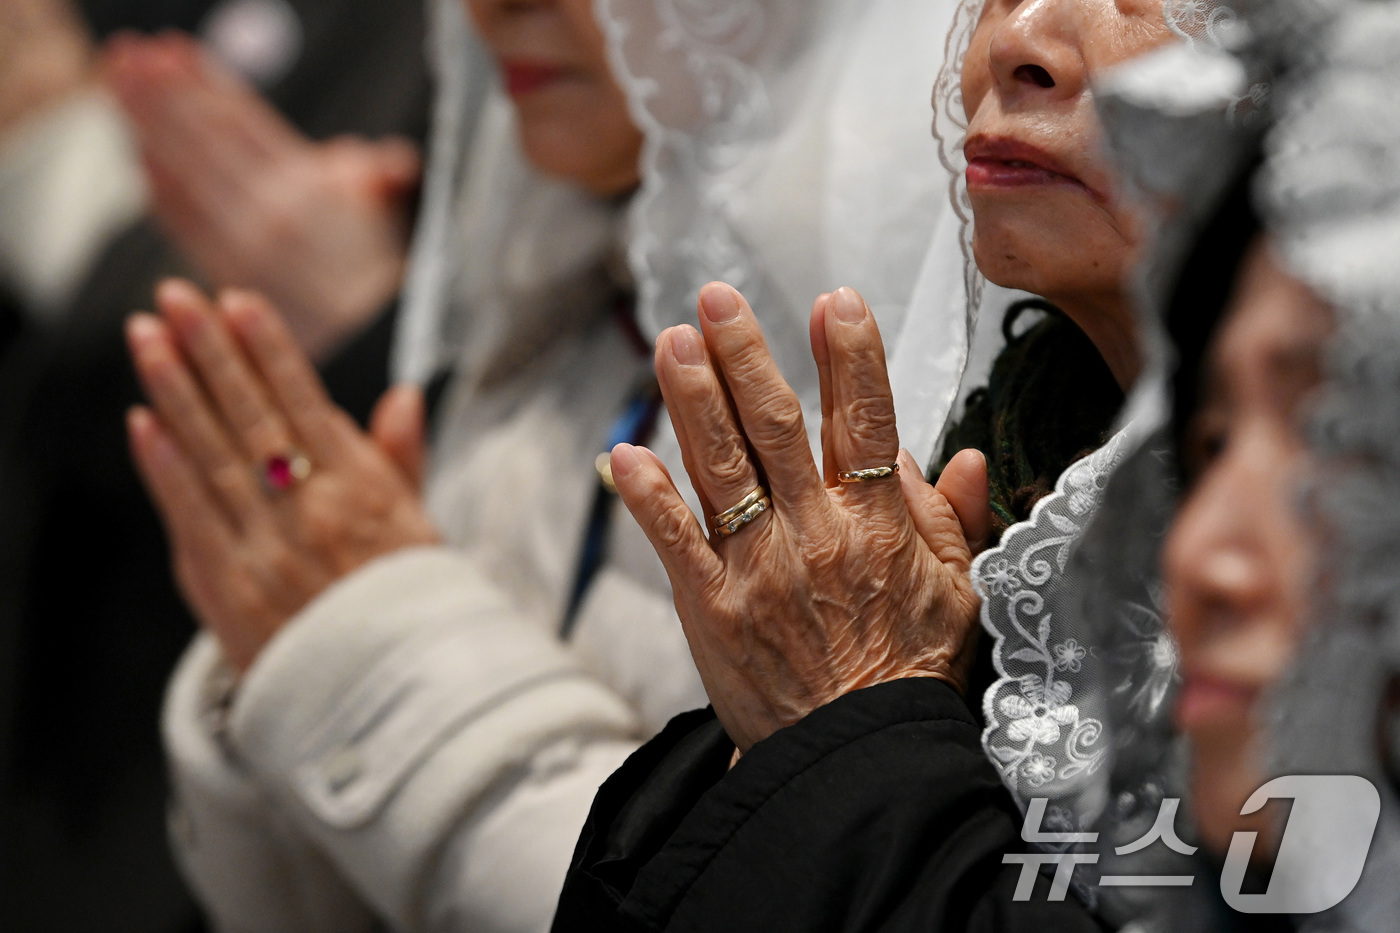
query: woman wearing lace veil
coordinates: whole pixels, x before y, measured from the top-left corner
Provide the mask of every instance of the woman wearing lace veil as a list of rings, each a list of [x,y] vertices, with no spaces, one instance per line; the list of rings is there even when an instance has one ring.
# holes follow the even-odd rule
[[[617,913],[648,928],[726,923],[769,929],[860,928],[898,916],[901,922],[1092,924],[1057,881],[1053,902],[1011,902],[1019,877],[999,861],[1017,842],[1018,819],[976,741],[979,727],[958,695],[968,688],[971,628],[979,611],[969,564],[994,536],[982,456],[952,457],[934,489],[894,435],[894,397],[871,307],[848,288],[818,298],[810,322],[823,408],[822,477],[794,438],[802,405],[766,352],[754,309],[731,288],[715,284],[700,293],[701,334],[675,327],[658,340],[657,373],[714,536],[707,540],[654,456],[629,444],[616,448],[611,462],[621,493],[668,567],[683,623],[715,710],[678,719],[604,785],[579,845],[555,929],[606,927]],[[1032,426],[1050,438],[1028,459],[1012,444],[1010,462],[1031,484],[1103,441],[1117,404],[1141,367],[1125,273],[1137,250],[1141,218],[1117,190],[1109,163],[1097,154],[1090,76],[1173,36],[1156,3],[1088,10],[1076,3],[1008,3],[962,5],[938,102],[967,110],[960,136],[944,159],[965,153],[966,199],[978,221],[965,242],[983,270],[1005,285],[1032,288],[1065,310],[1013,339],[1002,374],[1020,382],[1010,404],[983,413],[992,441]],[[1121,439],[1075,468],[1007,538],[1048,554],[1055,578],[1125,441]],[[1018,681],[1037,696],[1013,731],[1064,726],[1057,685]],[[1057,368],[1074,389],[1046,398],[1033,378]],[[1018,503],[1000,494],[1001,514],[1023,520],[1037,496]],[[1064,512],[1035,525],[1055,501]],[[1022,484],[992,481],[1001,494]]]
[[[1163,272],[1185,260],[1165,308],[1166,331],[1176,351],[1172,426],[1184,492],[1161,551],[1169,628],[1179,647],[1182,681],[1170,711],[1120,708],[1105,721],[1115,757],[1099,778],[1112,800],[1094,827],[1103,831],[1098,872],[1195,874],[1191,890],[1116,896],[1109,909],[1140,913],[1148,929],[1234,929],[1244,911],[1276,915],[1279,928],[1380,931],[1394,928],[1400,811],[1394,753],[1394,512],[1393,505],[1395,378],[1400,325],[1392,252],[1400,222],[1393,177],[1356,168],[1393,161],[1398,148],[1392,48],[1400,35],[1400,8],[1395,3],[1318,5],[1286,1],[1243,7],[1229,55],[1161,61],[1113,82],[1109,122],[1132,174],[1148,189],[1171,198],[1192,192],[1209,217],[1168,226],[1158,249]],[[1086,592],[1105,588],[1108,553],[1144,558],[1126,569],[1151,589],[1162,526],[1164,462],[1147,447],[1115,477],[1071,571]],[[1144,684],[1143,668],[1118,663],[1124,643],[1110,600],[1125,593],[1120,583],[1108,599],[1086,599],[1078,630],[1087,650],[1107,661],[1099,680],[1131,692]],[[1201,846],[1193,860],[1183,846],[1118,852],[1154,823],[1164,795],[1188,798],[1183,835]],[[1193,136],[1200,160],[1174,164],[1142,139]],[[1267,889],[1244,894],[1245,863],[1270,873]],[[1262,808],[1268,783],[1274,796],[1298,796],[1288,815]],[[1274,76],[1266,96],[1246,79]],[[1320,776],[1312,794],[1294,776]],[[1226,185],[1223,198],[1199,196]]]
[[[206,628],[174,674],[163,723],[178,793],[172,828],[182,863],[221,929],[477,928],[527,931],[547,925],[575,833],[599,782],[647,735],[702,696],[659,566],[634,525],[608,521],[614,506],[594,461],[613,441],[648,437],[657,406],[639,336],[677,312],[660,296],[741,266],[776,286],[765,319],[778,332],[791,325],[778,288],[823,289],[857,236],[872,244],[863,275],[894,311],[904,308],[937,221],[941,180],[927,169],[924,88],[936,67],[926,48],[950,11],[933,3],[895,17],[895,4],[758,2],[724,7],[660,3],[602,11],[577,0],[468,3],[505,80],[495,83],[456,0],[435,3],[433,58],[441,79],[428,179],[396,351],[398,376],[419,383],[448,370],[420,505],[411,401],[381,413],[371,439],[347,433],[280,337],[276,315],[254,296],[228,294],[217,311],[186,287],[167,286],[160,299],[167,323],[138,318],[131,343],[160,419],[139,411],[131,419],[136,455],[169,523],[182,581]],[[704,198],[722,201],[736,235],[726,244],[705,212],[708,249],[661,257],[649,206]],[[239,565],[267,554],[255,540],[219,564],[206,531],[225,520],[206,494],[233,492],[242,527],[285,534],[279,566]],[[181,459],[209,424],[225,424],[247,461],[221,473]],[[877,184],[898,192],[889,209],[851,217],[842,199]],[[881,159],[855,161],[850,152],[873,114],[881,131]],[[843,40],[880,51],[879,68],[855,70],[840,55]],[[621,255],[635,223],[636,321]],[[614,76],[649,139],[638,185],[636,133]],[[755,242],[800,244],[838,245],[832,252],[756,250]],[[704,177],[677,176],[678,135]],[[666,214],[666,236],[684,234],[685,212]],[[250,463],[262,467],[262,487],[246,489]],[[770,179],[787,175],[801,183],[773,194]],[[271,417],[246,418],[271,402]]]
[[[1177,713],[1197,751],[1192,800],[1198,835],[1221,859],[1236,830],[1279,830],[1238,814],[1265,775],[1249,757],[1248,708],[1294,650],[1300,618],[1298,539],[1308,534],[1292,516],[1302,441],[1295,421],[1329,321],[1321,295],[1343,315],[1318,442],[1329,463],[1314,495],[1337,550],[1329,575],[1340,611],[1300,660],[1300,684],[1286,692],[1280,772],[1359,775],[1380,788],[1381,823],[1365,872],[1367,793],[1332,797],[1319,824],[1329,828],[1279,860],[1274,914],[1333,907],[1361,877],[1354,897],[1315,921],[1319,928],[1392,928],[1395,793],[1382,761],[1391,748],[1385,690],[1393,677],[1394,573],[1376,549],[1394,540],[1392,407],[1375,403],[1395,393],[1394,181],[1354,170],[1396,149],[1391,52],[1400,24],[1394,4],[1358,5],[1334,25],[1335,8],[1275,3],[1253,6],[1229,36],[1240,58],[1179,48],[1130,66],[1107,82],[1101,102],[1111,134],[1142,191],[1186,208],[1159,235],[1144,289],[1145,370],[1131,404],[1140,426],[1113,479],[1061,485],[1082,528],[1095,498],[1104,502],[1070,561],[1060,540],[1061,615],[1019,633],[1045,650],[1018,660],[1087,675],[1073,686],[1096,698],[1095,758],[1066,773],[1050,762],[1006,773],[1007,756],[990,756],[1022,798],[1049,798],[1058,813],[1041,809],[1030,830],[1102,832],[1076,864],[1087,901],[1102,893],[1101,918],[1119,924],[1147,909],[1155,929],[1240,928],[1240,875],[1253,835],[1215,888],[1220,862],[1190,860],[1163,795],[1179,790],[1166,697],[1177,651],[1155,614],[1158,552],[1172,502],[1162,420],[1170,369],[1157,310],[1171,282],[1168,321],[1180,353],[1177,418],[1206,417],[1190,494],[1172,534],[1167,571],[1188,684]],[[734,747],[707,716],[679,721],[604,787],[583,838],[563,907],[598,912],[587,893],[613,889],[623,914],[644,928],[734,927],[813,928],[1056,928],[1080,921],[1071,908],[1038,916],[996,885],[990,828],[994,807],[970,764],[909,761],[964,754],[952,708],[918,704],[916,684],[940,660],[927,654],[903,674],[891,668],[928,647],[910,630],[877,615],[859,649],[840,625],[811,625],[789,637],[754,627],[746,661],[779,653],[781,663],[760,664],[746,698],[731,680],[716,701],[741,725],[785,715],[799,721],[752,744],[727,776],[710,753]],[[1285,268],[1252,245],[1261,228],[1249,218],[1249,177],[1219,198],[1256,149],[1263,73],[1287,65],[1280,125],[1270,133],[1262,186],[1266,223]],[[874,677],[837,686],[838,701],[771,686],[804,681],[835,642],[840,677],[875,653]],[[1024,710],[1021,732],[1041,759],[1074,721],[1045,700]],[[1149,878],[1172,872],[1196,885],[1154,893]],[[1154,896],[1145,903],[1107,880],[1123,874]],[[905,486],[916,522],[924,491]],[[723,655],[726,631],[702,643]],[[1055,690],[1045,668],[1032,685]],[[558,930],[587,926],[561,914]],[[920,527],[926,540],[947,532]],[[979,871],[967,865],[990,850]]]

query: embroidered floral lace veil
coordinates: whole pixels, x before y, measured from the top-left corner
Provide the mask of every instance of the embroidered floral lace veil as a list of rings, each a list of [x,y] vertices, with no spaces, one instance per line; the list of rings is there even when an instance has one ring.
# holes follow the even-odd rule
[[[846,284],[859,289],[875,311],[886,339],[905,446],[928,461],[962,375],[970,318],[962,298],[956,219],[946,197],[950,180],[930,133],[929,97],[957,0],[596,0],[617,78],[646,137],[640,189],[627,206],[624,231],[607,209],[527,169],[514,141],[509,107],[467,25],[459,0],[430,0],[433,28],[430,51],[439,84],[425,195],[396,343],[395,372],[417,382],[452,364],[487,357],[531,327],[518,310],[622,241],[638,294],[640,323],[650,337],[671,324],[694,321],[697,288],[714,278],[729,281],[749,296],[782,369],[810,407],[816,437],[816,383],[807,334],[807,318],[816,295]]]
[[[629,255],[638,285],[640,318],[647,332],[694,320],[696,291],[712,278],[728,281],[750,298],[782,371],[806,403],[811,436],[819,424],[816,376],[810,355],[807,320],[817,295],[847,284],[861,291],[878,318],[890,360],[902,443],[926,462],[956,393],[967,351],[968,333],[956,239],[957,222],[946,197],[949,181],[932,138],[929,98],[957,0],[597,0],[597,13],[611,44],[615,70],[632,101],[634,117],[647,134],[642,187],[630,208]]]
[[[1034,799],[1046,800],[1046,824],[1062,831],[1081,831],[1107,812],[1148,808],[1162,795],[1159,776],[1166,750],[1160,719],[1175,672],[1176,652],[1161,623],[1156,582],[1156,540],[1171,505],[1160,434],[1166,415],[1164,388],[1170,360],[1155,323],[1146,324],[1145,370],[1120,417],[1121,429],[1103,448],[1068,468],[1051,495],[973,564],[974,581],[983,597],[982,624],[991,638],[998,679],[982,698],[985,717],[984,750],[1023,809]],[[1182,41],[1128,65],[1124,70],[1153,91],[1163,87],[1178,118],[1166,130],[1140,118],[1131,93],[1115,108],[1113,78],[1099,75],[1096,90],[1110,137],[1120,123],[1130,169],[1133,154],[1173,153],[1169,164],[1159,168],[1149,160],[1140,183],[1148,200],[1189,190],[1208,195],[1210,180],[1219,176],[1221,147],[1232,142],[1226,111],[1235,112],[1248,87],[1238,65],[1215,54],[1235,16],[1221,5],[1169,1],[1162,12]],[[960,147],[965,126],[955,77],[982,4],[965,0],[954,25],[947,68],[938,85],[941,151],[950,169],[965,169]],[[982,285],[971,264],[971,212],[964,185],[956,178],[951,193],[963,226],[961,240],[970,266],[964,282],[971,302]],[[1104,503],[1111,476],[1124,472],[1136,478],[1117,483],[1132,490],[1130,528],[1106,532],[1124,504]],[[1141,756],[1142,781],[1120,788],[1105,764]],[[1173,211],[1178,225],[1189,229],[1189,212]],[[1172,81],[1163,84],[1153,70],[1172,69]],[[1176,75],[1179,60],[1187,61],[1186,81]],[[1143,283],[1144,307],[1154,285]],[[1085,541],[1086,528],[1101,529]]]
[[[1336,327],[1310,436],[1319,469],[1305,500],[1323,540],[1313,624],[1292,668],[1270,702],[1272,774],[1351,774],[1368,778],[1381,794],[1380,819],[1358,887],[1339,906],[1304,921],[1303,930],[1374,931],[1394,929],[1400,910],[1400,797],[1396,797],[1400,763],[1400,715],[1393,697],[1400,678],[1400,373],[1400,177],[1400,107],[1394,95],[1400,84],[1400,5],[1392,1],[1312,4],[1288,0],[1294,16],[1306,23],[1315,6],[1340,8],[1328,28],[1286,36],[1297,65],[1278,91],[1276,124],[1266,142],[1266,165],[1255,194],[1288,269],[1334,308]],[[1278,883],[1309,886],[1325,867],[1343,860],[1362,835],[1354,831],[1311,841],[1309,869]]]
[[[1020,799],[1048,798],[1046,829],[1100,832],[1098,864],[1077,870],[1082,892],[1118,923],[1137,915],[1140,929],[1208,929],[1220,919],[1202,906],[1203,890],[1169,892],[1095,887],[1104,874],[1165,874],[1197,868],[1161,846],[1119,855],[1115,848],[1141,838],[1157,818],[1163,799],[1184,796],[1183,749],[1169,722],[1175,651],[1160,614],[1159,546],[1176,504],[1164,420],[1173,352],[1161,329],[1162,310],[1196,232],[1248,160],[1263,152],[1264,166],[1254,177],[1254,203],[1291,271],[1334,305],[1339,319],[1313,435],[1321,469],[1305,500],[1327,541],[1313,626],[1290,675],[1269,701],[1273,774],[1343,773],[1367,776],[1382,794],[1382,816],[1359,887],[1339,907],[1302,921],[1304,929],[1371,930],[1391,929],[1400,906],[1394,882],[1400,857],[1394,754],[1395,712],[1384,697],[1400,666],[1400,508],[1394,491],[1400,468],[1395,412],[1400,410],[1400,188],[1392,170],[1400,153],[1400,112],[1392,97],[1400,75],[1392,52],[1400,40],[1400,5],[1390,3],[1255,0],[1224,8],[1183,7],[1194,23],[1209,24],[1211,39],[1168,49],[1127,65],[1097,88],[1108,137],[1128,174],[1146,196],[1176,207],[1163,221],[1139,288],[1149,366],[1129,402],[1134,426],[1111,477],[1088,467],[1062,485],[1062,522],[1077,495],[1099,502],[1079,541],[1066,552],[1037,543],[1003,565],[980,564],[980,584],[1002,607],[1004,679],[986,700],[994,722],[987,749]],[[1316,841],[1307,872],[1273,883],[1307,887],[1342,855],[1328,847],[1356,842],[1336,834]],[[1025,583],[1034,573],[1059,574],[1061,582],[1041,602]],[[1175,824],[1189,841],[1191,819],[1183,811]]]
[[[535,172],[526,159],[516,137],[513,108],[501,87],[489,55],[474,35],[461,0],[428,0],[428,55],[436,85],[422,202],[396,328],[392,365],[396,380],[422,383],[450,368],[469,378],[558,335],[563,307],[576,295],[580,306],[597,299],[595,283],[599,268],[618,247],[620,208],[590,196],[576,186]]]

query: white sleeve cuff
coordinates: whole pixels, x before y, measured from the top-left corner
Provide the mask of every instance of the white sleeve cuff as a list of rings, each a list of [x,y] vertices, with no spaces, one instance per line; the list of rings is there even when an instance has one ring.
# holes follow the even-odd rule
[[[162,717],[162,733],[170,760],[173,797],[170,810],[170,838],[178,862],[214,928],[222,933],[280,933],[291,930],[319,933],[369,931],[374,923],[370,910],[321,853],[308,844],[247,775],[228,759],[218,741],[223,692],[231,679],[214,638],[201,633],[182,657],[167,692]]]
[[[145,179],[134,141],[118,105],[105,93],[95,88],[72,96],[20,124],[0,140],[0,273],[13,283],[29,310],[45,319],[63,312],[112,237],[143,215],[147,202]]]
[[[586,742],[566,738],[547,747],[491,791],[446,851],[433,878],[424,929],[433,933],[468,930],[478,933],[549,933],[557,907],[560,892],[582,829],[600,785],[638,748],[638,741],[603,740]]]

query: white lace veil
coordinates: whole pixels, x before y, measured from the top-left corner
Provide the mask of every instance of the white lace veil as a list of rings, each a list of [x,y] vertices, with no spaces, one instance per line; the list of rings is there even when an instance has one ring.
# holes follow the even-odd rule
[[[1045,800],[1043,827],[1051,832],[1101,832],[1098,845],[1084,845],[1101,859],[1075,871],[1076,888],[1112,922],[1122,922],[1139,912],[1130,888],[1104,896],[1096,881],[1102,874],[1164,874],[1159,847],[1121,858],[1112,847],[1134,841],[1152,826],[1164,797],[1179,796],[1179,757],[1169,718],[1171,690],[1176,681],[1177,650],[1163,623],[1158,551],[1174,507],[1173,469],[1166,440],[1172,355],[1161,326],[1162,308],[1181,257],[1246,151],[1257,118],[1252,101],[1265,95],[1257,74],[1218,44],[1236,41],[1229,30],[1233,15],[1172,2],[1163,9],[1168,22],[1185,41],[1159,49],[1095,79],[1095,95],[1106,136],[1128,187],[1155,210],[1152,256],[1135,287],[1145,366],[1120,417],[1121,429],[1101,450],[1073,465],[1029,517],[974,563],[974,581],[983,596],[983,624],[991,635],[998,679],[982,699],[987,723],[983,746],[1021,807]]]
[[[1102,874],[1192,874],[1200,866],[1160,845],[1119,856],[1114,847],[1139,839],[1155,821],[1163,797],[1185,797],[1184,748],[1172,731],[1169,713],[1176,653],[1160,614],[1159,549],[1174,510],[1173,469],[1165,422],[1172,353],[1162,327],[1165,303],[1200,227],[1267,134],[1254,197],[1267,229],[1281,243],[1288,268],[1336,306],[1340,320],[1313,442],[1326,465],[1308,500],[1329,535],[1315,623],[1288,679],[1271,698],[1273,774],[1350,773],[1372,778],[1383,798],[1382,817],[1361,884],[1338,908],[1299,922],[1308,930],[1392,930],[1400,908],[1400,805],[1376,735],[1397,732],[1383,697],[1400,667],[1400,446],[1400,278],[1394,258],[1400,248],[1400,109],[1392,98],[1400,73],[1392,52],[1400,41],[1400,5],[1385,3],[1261,0],[1199,18],[1218,27],[1212,41],[1173,48],[1128,65],[1098,88],[1101,116],[1125,170],[1147,196],[1178,209],[1161,225],[1139,289],[1149,367],[1130,399],[1136,427],[1112,474],[1087,464],[1061,488],[1070,495],[1042,511],[1069,515],[1075,494],[1097,499],[1096,513],[1073,548],[1021,564],[980,568],[983,589],[1011,588],[1006,579],[1028,567],[1061,576],[1046,607],[1021,596],[1042,626],[1016,626],[1002,652],[1009,676],[987,710],[1001,715],[1002,736],[1013,711],[1027,721],[1017,734],[1047,738],[1052,723],[1062,731],[1033,754],[1058,758],[1048,767],[1030,757],[1002,771],[1020,798],[1049,797],[1048,829],[1099,831],[1098,863],[1076,872],[1082,891],[1113,922],[1136,916],[1141,929],[1212,929],[1223,921],[1203,875],[1190,890],[1095,888]],[[1339,855],[1320,846],[1307,875],[1273,880],[1278,885],[1307,886]],[[1189,817],[1182,812],[1175,823],[1189,841]]]
[[[640,319],[646,332],[694,319],[696,291],[708,280],[725,279],[749,296],[783,372],[802,396],[816,428],[817,386],[806,324],[816,295],[845,284],[859,289],[873,308],[886,339],[903,444],[927,461],[956,392],[967,352],[969,330],[961,299],[955,218],[946,198],[949,181],[930,136],[930,98],[955,0],[597,0],[597,13],[610,42],[614,65],[646,137],[642,185],[630,211],[629,255],[638,286]]]
[[[961,73],[966,54],[986,0],[960,0],[947,36],[943,60],[934,89],[934,134],[938,143],[940,159],[949,173],[949,198],[959,222],[958,239],[964,266],[964,285],[968,310],[974,313],[980,305],[986,283],[976,265],[972,248],[973,216],[965,176],[967,165],[963,150],[967,126],[966,111],[961,89]]]
[[[471,379],[505,366],[558,333],[563,306],[576,296],[581,303],[619,241],[619,206],[591,196],[573,184],[541,175],[530,166],[517,140],[514,112],[500,85],[489,56],[470,28],[461,0],[428,0],[428,56],[437,82],[421,210],[401,302],[392,360],[394,379],[422,383],[450,367]]]
[[[1156,806],[1168,749],[1160,724],[1176,668],[1176,650],[1161,621],[1155,552],[1172,504],[1162,436],[1167,410],[1165,388],[1171,360],[1155,312],[1166,279],[1191,227],[1193,205],[1208,210],[1212,186],[1224,186],[1236,137],[1238,102],[1250,85],[1240,65],[1224,54],[1195,22],[1201,6],[1192,5],[1183,24],[1180,5],[1170,2],[1163,12],[1184,41],[1153,52],[1096,79],[1095,93],[1107,137],[1131,186],[1146,204],[1159,205],[1158,222],[1173,221],[1157,238],[1157,261],[1137,289],[1144,343],[1144,369],[1119,419],[1122,428],[1101,450],[1071,466],[1026,521],[1013,527],[973,564],[973,577],[983,598],[982,623],[991,638],[998,679],[984,696],[984,748],[1022,808],[1035,798],[1047,799],[1047,820],[1064,831],[1084,831],[1107,812],[1123,815]],[[1206,18],[1222,25],[1228,17]]]
[[[806,329],[811,303],[820,292],[851,284],[868,299],[885,333],[904,445],[927,461],[956,393],[968,350],[970,315],[960,297],[957,220],[946,199],[950,180],[931,138],[929,98],[956,0],[597,0],[596,13],[607,38],[614,71],[646,136],[640,189],[630,202],[626,231],[618,231],[608,210],[528,170],[513,139],[508,106],[456,0],[429,0],[433,26],[430,51],[439,84],[425,193],[393,356],[396,377],[420,382],[462,358],[487,357],[529,328],[515,320],[530,288],[555,287],[624,237],[645,335],[695,317],[695,292],[710,279],[728,280],[750,297],[779,363],[816,418],[817,389]],[[557,236],[561,223],[576,228],[572,239]],[[513,283],[501,272],[527,268]]]
[[[1400,3],[1349,3],[1332,27],[1299,44],[1297,68],[1279,88],[1277,124],[1266,141],[1266,164],[1256,187],[1262,215],[1290,271],[1331,304],[1337,321],[1311,438],[1320,466],[1306,501],[1323,535],[1316,619],[1289,676],[1272,697],[1272,773],[1356,774],[1369,779],[1381,793],[1381,816],[1359,886],[1343,903],[1303,924],[1305,930],[1392,931],[1400,914],[1400,807],[1396,779],[1400,772],[1400,717],[1391,691],[1400,676],[1400,425],[1400,195],[1400,107],[1394,92],[1400,85]],[[1331,847],[1357,843],[1355,836],[1336,835],[1314,846],[1313,867],[1327,865],[1345,856]],[[1307,874],[1284,881],[1305,886],[1313,881]]]

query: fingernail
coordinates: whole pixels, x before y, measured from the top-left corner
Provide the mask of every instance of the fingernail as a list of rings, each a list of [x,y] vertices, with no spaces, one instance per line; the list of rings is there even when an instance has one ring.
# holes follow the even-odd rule
[[[186,305],[198,304],[202,299],[202,293],[194,286],[186,280],[175,278],[162,280],[158,285],[156,291],[157,298],[163,303],[176,303]]]
[[[169,465],[176,456],[176,452],[169,438],[159,430],[155,417],[150,410],[140,406],[135,406],[128,412],[128,424],[133,445],[144,449],[151,464],[157,466]]]
[[[144,345],[159,338],[160,329],[155,319],[144,313],[139,313],[128,316],[126,323],[126,330],[129,341],[136,345]]]
[[[700,304],[702,312],[707,320],[714,324],[723,324],[731,322],[739,316],[740,308],[736,294],[732,289],[721,284],[715,283],[704,288],[700,295]]]
[[[698,332],[693,328],[687,325],[681,325],[672,330],[671,342],[672,352],[678,363],[689,366],[703,365],[705,361],[705,352],[703,342]]]
[[[852,289],[843,287],[834,294],[836,318],[840,321],[847,324],[858,324],[864,320],[867,312],[865,301]]]
[[[613,477],[626,477],[632,474],[641,464],[641,460],[636,448],[629,444],[623,443],[614,447],[611,454],[610,464]]]
[[[157,288],[157,302],[160,309],[171,321],[182,335],[189,335],[198,332],[204,322],[204,317],[200,310],[202,296],[198,290],[184,280],[173,279],[162,282]]]
[[[229,290],[222,294],[220,304],[222,313],[238,333],[245,336],[258,332],[264,325],[260,304],[255,299],[252,293],[235,290]]]
[[[133,437],[137,437],[144,433],[150,424],[151,414],[140,405],[129,407],[127,414],[127,421],[128,431]]]

